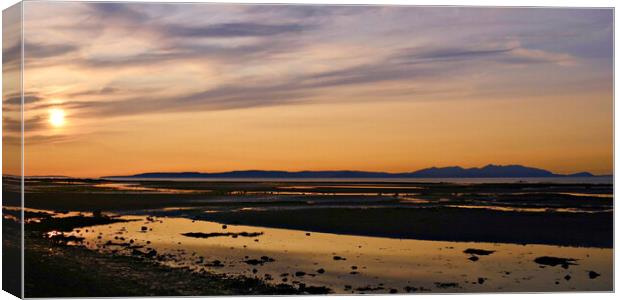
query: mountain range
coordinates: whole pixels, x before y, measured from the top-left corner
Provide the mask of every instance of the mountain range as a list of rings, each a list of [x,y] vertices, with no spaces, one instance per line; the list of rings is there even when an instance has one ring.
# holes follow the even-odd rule
[[[317,178],[492,178],[539,177],[592,177],[596,176],[587,172],[582,172],[571,174],[558,174],[542,169],[529,167],[518,165],[494,165],[490,164],[481,168],[443,167],[439,168],[435,167],[423,169],[417,171],[400,173],[356,171],[343,170],[337,171],[299,171],[295,172],[283,171],[257,170],[248,170],[212,173],[190,172],[162,172],[146,173],[124,176],[107,176],[102,178],[142,178],[146,179],[161,178],[197,179],[206,178],[220,178],[224,179],[245,178],[289,178],[294,179]]]

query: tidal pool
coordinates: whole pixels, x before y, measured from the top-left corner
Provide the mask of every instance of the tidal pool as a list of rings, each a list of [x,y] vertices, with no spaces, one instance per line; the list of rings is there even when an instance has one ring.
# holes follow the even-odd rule
[[[575,291],[610,291],[613,287],[613,250],[608,248],[563,247],[543,245],[524,245],[493,243],[451,242],[385,238],[332,234],[251,226],[241,226],[171,217],[124,216],[127,222],[76,229],[70,234],[86,238],[82,244],[88,248],[107,253],[149,256],[163,264],[175,267],[188,267],[196,271],[206,271],[234,276],[239,275],[260,278],[272,283],[304,284],[308,286],[326,286],[336,293],[443,292],[527,292]],[[572,265],[543,265],[534,261],[544,256],[576,259]]]

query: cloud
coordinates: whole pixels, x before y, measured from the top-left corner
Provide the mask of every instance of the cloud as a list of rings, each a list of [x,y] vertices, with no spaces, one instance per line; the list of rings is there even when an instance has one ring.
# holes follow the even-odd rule
[[[146,22],[150,20],[150,18],[148,14],[138,9],[134,9],[135,6],[141,7],[145,4],[139,3],[133,3],[107,2],[91,2],[89,3],[83,3],[87,8],[88,12],[91,16],[99,19],[100,21],[127,21],[134,24]],[[123,22],[124,25],[128,23]]]
[[[311,27],[293,23],[285,24],[267,24],[248,22],[242,23],[224,23],[211,25],[199,26],[166,25],[162,26],[164,31],[168,34],[175,37],[207,38],[212,37],[222,38],[245,37],[262,37],[296,33],[306,30],[311,28]]]
[[[41,67],[65,63],[55,60],[51,61],[50,59],[59,57],[80,50],[77,45],[64,44],[40,43],[30,42],[26,41],[24,44],[24,61],[29,65],[23,67]],[[12,71],[21,68],[22,50],[21,43],[17,43],[9,47],[3,49],[3,56],[2,60],[6,71]]]
[[[74,97],[89,96],[98,95],[112,95],[121,93],[126,91],[120,88],[119,88],[107,86],[102,88],[98,89],[85,90],[77,92],[72,92],[67,94],[66,96],[73,98]]]
[[[28,132],[31,131],[35,131],[47,127],[47,117],[40,115],[26,119],[24,123],[24,131]],[[21,132],[21,124],[20,119],[12,118],[7,116],[3,116],[3,130],[8,133],[17,133]]]
[[[396,55],[393,57],[395,58],[412,61],[429,60],[427,61],[448,60],[464,60],[488,57],[493,57],[511,52],[514,48],[484,49],[454,48],[446,48],[424,49],[411,48],[402,50],[402,54]]]
[[[153,51],[127,56],[111,58],[99,58],[89,57],[73,60],[66,63],[89,68],[119,68],[128,67],[149,66],[171,62],[179,63],[184,61],[207,60],[207,59],[223,63],[230,63],[239,64],[248,63],[254,61],[264,61],[275,55],[292,51],[292,50],[302,46],[296,41],[287,42],[276,40],[265,40],[263,41],[258,41],[248,45],[232,45],[228,46],[214,45],[202,45],[184,41],[180,41],[171,46],[163,46],[157,51]]]
[[[21,94],[9,94],[4,97],[3,104],[8,105],[21,105],[22,101],[22,99]],[[23,99],[25,104],[30,104],[39,102],[45,99],[39,95],[35,93],[25,93]]]
[[[46,44],[30,42],[26,42],[24,46],[24,56],[26,60],[31,59],[42,59],[59,56],[76,51],[79,48],[75,45],[65,44]]]
[[[512,49],[509,56],[501,57],[500,61],[508,63],[517,64],[531,64],[550,63],[559,65],[564,66],[571,66],[576,64],[577,60],[574,56],[568,54],[558,53],[554,53],[546,51],[522,48]]]
[[[145,81],[135,80],[136,85],[125,84],[121,87],[89,87],[66,94],[67,100],[62,106],[72,110],[72,116],[122,116],[162,112],[234,109],[310,102],[339,88],[366,90],[380,83],[403,84],[402,93],[413,90],[424,92],[426,84],[431,91],[440,93],[452,79],[476,80],[465,75],[507,67],[552,64],[563,66],[574,65],[577,60],[560,46],[550,49],[544,48],[540,38],[529,35],[528,43],[521,43],[519,39],[526,39],[526,33],[537,33],[546,28],[551,32],[563,19],[554,20],[552,29],[537,16],[515,16],[508,18],[497,11],[473,9],[456,9],[444,10],[369,6],[261,5],[178,5],[126,3],[85,3],[89,17],[76,21],[76,27],[101,28],[106,31],[102,40],[139,41],[138,46],[145,49],[134,49],[128,54],[110,46],[110,53],[96,52],[97,40],[92,45],[82,39],[75,39],[75,44],[53,44],[48,50],[40,47],[51,44],[29,45],[35,55],[52,57],[77,52],[81,45],[86,49],[57,63],[80,67],[89,72],[106,72],[134,68],[126,73],[129,82],[134,83],[132,76],[139,78],[141,72],[150,72],[152,66],[171,66],[170,78],[182,78],[157,88],[138,92]],[[349,56],[331,60],[331,53],[318,53],[313,49],[328,49],[337,53],[341,45],[346,49],[362,49],[359,53],[353,50]],[[203,90],[203,82],[213,72],[228,72],[218,80],[219,86]],[[377,99],[393,97],[399,88],[389,88],[389,95],[373,95]],[[214,13],[212,18],[204,18],[201,8]],[[102,101],[86,101],[88,96],[107,96],[95,98]],[[470,82],[467,92],[474,91],[476,82]],[[147,83],[151,88],[160,82]]]
[[[454,47],[422,48],[412,48],[404,49],[392,57],[393,59],[400,60],[405,63],[429,63],[446,61],[477,62],[483,60],[500,63],[517,64],[522,65],[548,63],[566,66],[575,64],[576,58],[568,54],[533,49],[529,49],[519,46],[518,43],[513,43],[512,47],[501,47],[495,48],[491,47],[483,48]]]

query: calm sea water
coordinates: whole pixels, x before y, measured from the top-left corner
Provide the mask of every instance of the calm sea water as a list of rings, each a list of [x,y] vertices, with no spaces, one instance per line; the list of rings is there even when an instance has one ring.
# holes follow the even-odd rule
[[[129,178],[121,177],[109,178],[114,180],[129,181],[174,181],[185,182],[189,181],[194,182],[372,182],[401,183],[461,183],[465,184],[478,183],[548,183],[573,184],[577,183],[582,184],[613,184],[613,176],[599,176],[595,177],[544,177],[540,178],[536,177],[506,178],[151,178],[147,179],[143,178]]]
[[[157,262],[174,267],[186,267],[196,271],[204,270],[222,275],[255,277],[274,283],[305,284],[311,286],[326,286],[337,294],[360,293],[386,293],[393,289],[397,292],[406,292],[408,287],[414,287],[419,291],[448,292],[533,292],[568,291],[608,291],[613,289],[613,248],[564,247],[544,245],[527,245],[496,243],[451,242],[385,238],[323,233],[253,226],[227,225],[211,222],[169,217],[155,218],[144,216],[124,216],[127,222],[81,228],[70,233],[85,238],[84,244],[87,248],[106,253],[129,254],[136,248],[143,252],[153,249],[163,258]],[[183,236],[188,232],[211,233],[242,232],[259,233],[257,237],[231,236],[203,238]],[[563,267],[559,265],[552,266],[536,263],[536,258],[545,256],[575,258],[574,263]],[[474,260],[463,251],[471,248],[492,251],[491,255],[483,255]],[[120,245],[124,241],[130,241],[132,248]],[[595,278],[589,276],[590,270],[600,275]]]

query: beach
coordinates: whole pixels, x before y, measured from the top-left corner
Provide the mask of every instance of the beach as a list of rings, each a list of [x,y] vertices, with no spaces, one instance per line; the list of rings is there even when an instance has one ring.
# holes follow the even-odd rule
[[[560,291],[607,291],[613,288],[612,252],[613,202],[612,185],[597,183],[524,183],[348,182],[253,182],[123,181],[59,178],[26,180],[26,264],[41,264],[26,268],[27,293],[34,295],[89,295],[88,289],[64,288],[65,284],[42,285],[40,269],[51,276],[90,267],[86,262],[95,257],[106,271],[90,273],[82,287],[95,284],[113,285],[113,281],[97,277],[115,273],[113,268],[133,269],[135,286],[116,285],[122,290],[109,289],[110,295],[185,295],[351,293],[483,292]],[[216,285],[183,285],[203,277]],[[166,285],[170,280],[160,274],[172,274],[178,284]],[[16,212],[15,207],[5,206],[5,212]],[[54,251],[43,251],[51,244]]]

